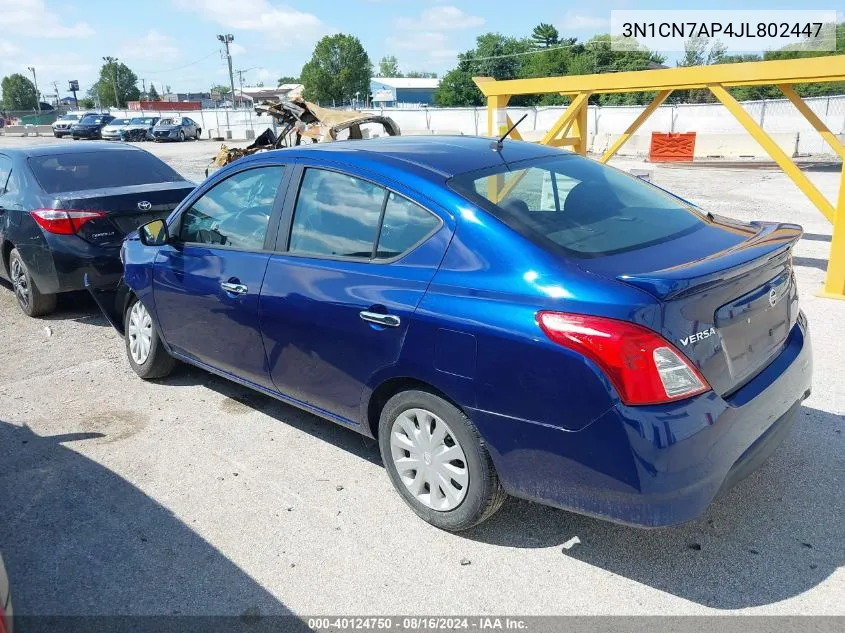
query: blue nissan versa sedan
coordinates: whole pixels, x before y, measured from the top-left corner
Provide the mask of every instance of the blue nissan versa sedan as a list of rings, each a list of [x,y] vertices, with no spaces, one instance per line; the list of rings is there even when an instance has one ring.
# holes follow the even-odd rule
[[[806,317],[800,312],[790,252],[802,229],[790,224],[743,222],[714,216],[646,182],[577,155],[533,144],[468,137],[393,138],[308,146],[258,154],[232,163],[199,186],[167,219],[151,222],[123,242],[124,281],[117,290],[91,289],[113,323],[124,334],[130,365],[144,379],[166,376],[178,358],[378,439],[385,468],[397,491],[420,517],[441,528],[462,531],[490,517],[509,494],[635,526],[667,526],[697,518],[718,493],[757,467],[782,441],[811,385],[811,349]]]

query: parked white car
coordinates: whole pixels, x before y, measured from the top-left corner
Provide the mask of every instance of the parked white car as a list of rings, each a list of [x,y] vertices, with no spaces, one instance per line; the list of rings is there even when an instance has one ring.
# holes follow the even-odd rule
[[[52,123],[52,127],[54,135],[57,139],[70,134],[70,128],[81,120],[85,116],[89,114],[94,114],[94,112],[80,111],[76,111],[72,112],[68,112]]]
[[[101,136],[103,140],[113,140],[121,138],[121,131],[125,129],[130,124],[131,120],[130,118],[115,118],[107,125],[102,129]]]

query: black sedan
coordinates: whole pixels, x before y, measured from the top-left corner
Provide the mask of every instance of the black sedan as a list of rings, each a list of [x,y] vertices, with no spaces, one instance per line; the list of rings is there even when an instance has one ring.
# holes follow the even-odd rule
[[[101,138],[102,129],[112,121],[115,117],[105,114],[88,114],[77,123],[70,128],[70,134],[74,140],[79,140],[80,138],[97,139]]]
[[[137,147],[123,144],[98,143],[94,145],[44,145],[13,149],[0,147],[0,276],[11,281],[20,307],[29,316],[45,315],[55,308],[57,293],[84,289],[84,275],[105,283],[118,281],[122,274],[120,249],[124,236],[147,222],[166,216],[195,187],[157,157]]]

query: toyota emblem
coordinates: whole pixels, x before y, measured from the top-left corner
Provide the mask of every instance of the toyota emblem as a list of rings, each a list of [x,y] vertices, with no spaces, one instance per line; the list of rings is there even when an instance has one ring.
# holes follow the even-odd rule
[[[769,295],[769,300],[770,306],[774,307],[778,300],[778,297],[777,292],[774,288],[770,290]]]
[[[137,205],[138,209],[142,211],[148,211],[152,208],[152,204],[150,202],[146,201],[141,201],[137,203]]]

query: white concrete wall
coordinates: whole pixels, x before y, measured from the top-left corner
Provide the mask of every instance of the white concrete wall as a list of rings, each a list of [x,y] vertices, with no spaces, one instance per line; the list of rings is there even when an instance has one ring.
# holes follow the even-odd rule
[[[681,104],[661,106],[621,150],[620,154],[635,155],[648,153],[651,132],[697,132],[696,156],[753,156],[766,157],[765,153],[721,104]],[[744,102],[745,109],[776,141],[790,155],[834,155],[830,148],[788,100]],[[440,108],[431,107],[370,110],[392,116],[404,134],[450,134],[485,135],[487,128],[487,108]],[[240,141],[256,136],[273,125],[272,118],[259,116],[248,110],[204,110],[179,113],[144,113],[162,116],[170,114],[188,116],[200,123],[205,138],[230,134],[232,139]],[[588,115],[589,145],[591,151],[600,152],[622,133],[641,111],[642,107],[621,106],[591,107]],[[514,122],[527,113],[519,129],[525,140],[538,140],[564,112],[564,107],[508,108],[509,115]],[[845,96],[811,98],[805,101],[835,134],[845,135]],[[113,111],[116,115],[137,116],[139,112]]]

